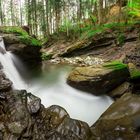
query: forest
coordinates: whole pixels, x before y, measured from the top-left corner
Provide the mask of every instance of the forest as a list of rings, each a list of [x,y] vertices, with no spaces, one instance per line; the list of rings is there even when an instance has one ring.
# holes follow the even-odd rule
[[[43,37],[48,36],[53,33],[56,32],[62,31],[66,31],[68,35],[69,30],[75,30],[75,32],[80,32],[87,29],[88,28],[90,28],[99,24],[103,24],[113,22],[130,22],[135,18],[133,17],[139,16],[140,8],[139,0],[84,0],[32,0],[1,0],[0,3],[0,24],[3,26],[28,26],[30,29],[30,33],[39,36]]]
[[[0,140],[140,140],[140,0],[0,0]]]

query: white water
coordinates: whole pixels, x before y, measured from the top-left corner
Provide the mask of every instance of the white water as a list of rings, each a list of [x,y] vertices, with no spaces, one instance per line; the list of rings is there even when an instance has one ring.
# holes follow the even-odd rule
[[[28,84],[22,79],[14,64],[18,62],[17,66],[18,64],[19,66],[19,61],[12,53],[8,52],[4,54],[0,53],[0,61],[3,65],[3,69],[6,75],[13,83],[13,87],[16,89],[25,89],[29,92],[31,92],[35,95],[41,98],[42,104],[46,106],[47,107],[51,105],[59,105],[65,108],[68,112],[72,118],[78,119],[84,121],[85,121],[90,125],[92,125],[100,116],[110,105],[113,102],[109,97],[105,96],[99,96],[101,97],[94,96],[89,94],[75,89],[71,87],[66,84],[66,78],[71,69],[67,66],[55,66],[57,65],[48,66],[43,75],[43,76],[38,79],[31,80]],[[2,39],[2,41],[0,41],[0,47],[1,47],[5,50],[4,44]]]

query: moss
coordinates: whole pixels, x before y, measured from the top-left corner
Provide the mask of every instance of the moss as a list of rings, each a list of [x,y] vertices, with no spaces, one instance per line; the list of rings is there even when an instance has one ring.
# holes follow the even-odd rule
[[[43,61],[44,60],[48,60],[52,58],[53,54],[42,53],[41,57]]]
[[[103,67],[105,67],[111,69],[118,70],[122,69],[127,68],[127,64],[125,64],[119,61],[111,61],[113,62],[108,62],[104,64],[103,63]]]
[[[12,34],[10,33],[17,35],[17,36],[20,40],[21,42],[27,45],[36,46],[41,46],[41,42],[38,40],[32,37],[24,30],[20,27],[14,27],[10,26],[12,27],[7,26],[7,28],[5,25],[4,27],[0,27],[0,32],[5,33],[6,33],[10,34],[8,33]]]
[[[28,33],[20,27],[6,26],[2,27],[0,27],[0,32],[7,33],[13,33],[19,35],[25,35],[23,36],[28,35]]]
[[[130,76],[131,80],[138,79],[140,78],[140,70],[136,69],[131,69],[130,72]]]
[[[28,35],[20,35],[22,36],[18,36],[18,37],[22,43],[27,44],[25,45],[37,46],[41,46],[41,42],[38,40]]]

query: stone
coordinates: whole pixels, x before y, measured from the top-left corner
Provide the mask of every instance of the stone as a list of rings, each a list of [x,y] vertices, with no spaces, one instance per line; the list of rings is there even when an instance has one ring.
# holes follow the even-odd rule
[[[11,89],[12,83],[9,79],[7,79],[5,75],[2,71],[1,69],[0,71],[0,91],[6,91]]]
[[[37,97],[33,95],[30,93],[28,93],[27,96],[27,106],[30,113],[31,114],[37,113],[41,107],[41,100]]]
[[[109,93],[110,96],[115,99],[120,98],[123,94],[127,93],[130,89],[131,85],[129,82],[125,82],[123,83],[119,86],[113,90]]]
[[[102,94],[106,94],[114,89],[121,84],[126,81],[129,76],[129,72],[126,66],[123,67],[119,69],[111,68],[103,67],[105,66],[97,67],[96,68],[91,66],[89,67],[78,67],[73,70],[69,75],[67,79],[67,83],[71,86],[78,89],[98,95]]]
[[[4,42],[6,46],[10,44],[20,43],[20,42],[19,38],[15,35],[11,34],[3,34],[2,37],[3,35]]]
[[[128,93],[126,94],[125,94],[119,99],[110,106],[102,115],[99,119],[91,128],[94,136],[96,136],[96,139],[105,140],[135,140],[140,138],[140,130],[139,132],[140,124],[140,95],[133,94],[129,93]]]
[[[7,139],[14,140],[19,140],[17,139],[26,140],[32,140],[30,139],[37,140],[69,140],[88,140],[92,137],[92,133],[87,123],[72,119],[70,117],[66,110],[59,106],[55,105],[45,108],[41,103],[40,99],[30,93],[28,93],[24,90],[18,91],[20,90],[10,90],[12,91],[4,92],[0,93],[0,138],[2,139],[9,140]]]

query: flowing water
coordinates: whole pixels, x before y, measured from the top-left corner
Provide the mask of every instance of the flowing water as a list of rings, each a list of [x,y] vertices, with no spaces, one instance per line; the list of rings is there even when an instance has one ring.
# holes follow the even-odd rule
[[[18,66],[23,67],[19,59],[10,52],[6,52],[2,37],[1,39],[0,37],[0,61],[3,66],[3,70],[6,75],[13,83],[13,88],[18,89],[25,89],[35,95],[41,98],[42,104],[46,106],[44,107],[48,107],[51,105],[59,105],[65,108],[72,118],[78,119],[84,121],[86,121],[91,126],[110,105],[113,101],[107,96],[98,96],[98,97],[85,92],[80,91],[73,88],[66,84],[66,79],[68,75],[72,68],[73,67],[62,65],[47,65],[44,69],[40,77],[34,77],[27,81],[23,80],[16,67]]]

